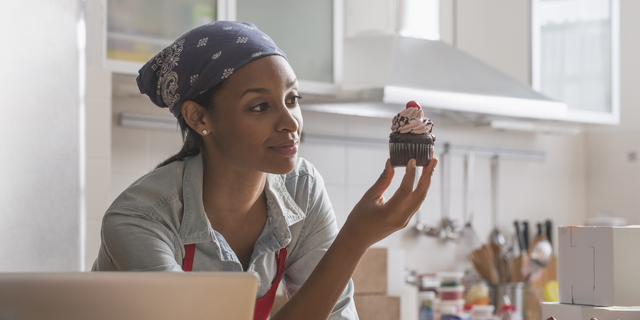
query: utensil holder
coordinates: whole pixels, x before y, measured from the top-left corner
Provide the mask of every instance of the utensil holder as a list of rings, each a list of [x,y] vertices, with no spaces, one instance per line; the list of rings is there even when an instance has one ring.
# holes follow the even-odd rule
[[[511,320],[527,320],[527,294],[528,286],[524,283],[504,283],[492,287],[491,294],[491,303],[495,306],[496,314],[499,314],[504,303],[504,295],[508,296],[512,306],[515,307],[515,311],[512,313]]]

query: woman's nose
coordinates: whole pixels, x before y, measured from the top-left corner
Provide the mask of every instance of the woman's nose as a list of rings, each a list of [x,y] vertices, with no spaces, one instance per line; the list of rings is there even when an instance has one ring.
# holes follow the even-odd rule
[[[279,107],[277,127],[277,131],[282,131],[297,132],[299,129],[301,116],[299,107],[293,108],[287,106],[287,104],[283,102]]]

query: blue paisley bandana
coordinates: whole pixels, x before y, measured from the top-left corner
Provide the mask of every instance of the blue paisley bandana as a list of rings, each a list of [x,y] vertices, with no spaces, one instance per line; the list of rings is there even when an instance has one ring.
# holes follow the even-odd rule
[[[286,55],[278,48],[271,38],[259,30],[251,23],[231,21],[216,21],[216,22],[201,26],[190,31],[180,37],[171,45],[164,49],[142,67],[136,80],[141,93],[148,95],[153,103],[160,107],[168,107],[175,117],[181,113],[182,102],[193,99],[221,82],[245,64],[261,57],[269,55],[280,55],[286,59]]]

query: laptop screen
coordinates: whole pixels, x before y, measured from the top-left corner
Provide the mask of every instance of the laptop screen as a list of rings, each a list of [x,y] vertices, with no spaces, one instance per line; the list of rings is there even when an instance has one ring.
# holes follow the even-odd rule
[[[170,272],[106,272],[84,273],[0,273],[0,319],[66,319],[133,319],[140,320],[211,319],[252,320],[257,290],[257,278],[250,273],[212,272],[174,273]]]

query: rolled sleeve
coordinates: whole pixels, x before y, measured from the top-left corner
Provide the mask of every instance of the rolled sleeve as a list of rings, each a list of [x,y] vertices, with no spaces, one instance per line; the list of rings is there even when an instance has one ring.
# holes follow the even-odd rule
[[[293,296],[301,287],[315,268],[337,236],[338,230],[334,212],[324,185],[324,181],[317,171],[312,166],[309,183],[311,184],[309,194],[307,213],[307,218],[303,227],[298,244],[293,256],[288,259],[288,265],[285,270],[284,281],[284,288],[288,297]],[[343,319],[353,320],[358,318],[353,298],[354,290],[354,283],[350,280],[328,319],[334,320]]]
[[[92,269],[94,271],[183,271],[178,261],[177,257],[182,256],[182,252],[173,246],[180,242],[163,224],[150,218],[145,214],[134,212],[108,212],[103,219],[102,230],[102,244],[97,258]]]

